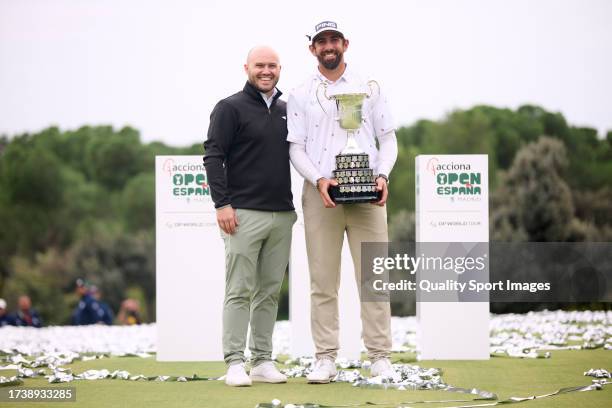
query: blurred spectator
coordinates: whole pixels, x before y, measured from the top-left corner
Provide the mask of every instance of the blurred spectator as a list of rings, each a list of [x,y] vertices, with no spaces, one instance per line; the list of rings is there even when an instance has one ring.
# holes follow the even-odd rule
[[[16,325],[12,316],[8,315],[6,307],[7,305],[5,300],[1,298],[0,299],[0,327],[2,327],[8,325]]]
[[[25,295],[21,295],[18,299],[18,310],[14,316],[15,325],[19,326],[23,326],[42,327],[42,320],[40,316],[36,310],[31,307],[31,300],[29,296]]]
[[[126,299],[122,302],[120,310],[118,314],[118,321],[123,325],[130,325],[141,324],[142,321],[140,315],[140,308],[138,300],[132,299]]]
[[[90,292],[93,297],[98,303],[100,307],[97,311],[100,321],[108,325],[113,325],[114,314],[112,310],[108,304],[102,300],[102,294],[100,290],[97,286],[92,285],[90,288]]]
[[[76,292],[80,297],[79,302],[72,315],[72,325],[87,325],[100,323],[112,324],[112,316],[110,316],[110,322],[108,323],[109,318],[105,316],[105,311],[103,306],[101,306],[100,302],[94,298],[91,291],[91,287],[88,282],[82,279],[77,279],[76,284]]]

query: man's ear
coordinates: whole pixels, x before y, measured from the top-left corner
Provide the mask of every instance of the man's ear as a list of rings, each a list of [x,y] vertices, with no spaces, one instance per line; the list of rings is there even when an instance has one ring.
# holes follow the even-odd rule
[[[248,75],[248,64],[244,64],[244,70],[247,75]]]
[[[349,45],[349,41],[348,39],[344,39],[344,51],[346,51],[347,50]]]
[[[309,45],[309,49],[310,51],[313,56],[316,56],[316,51],[314,45],[310,44],[312,45]]]

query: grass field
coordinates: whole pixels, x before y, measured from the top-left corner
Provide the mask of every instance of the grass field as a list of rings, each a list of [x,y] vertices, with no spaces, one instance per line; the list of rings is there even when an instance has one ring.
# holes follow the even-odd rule
[[[310,402],[328,405],[363,404],[367,402],[389,403],[380,407],[394,407],[409,401],[434,400],[471,399],[470,395],[440,391],[405,391],[356,388],[347,383],[339,383],[324,385],[307,385],[304,379],[289,379],[289,383],[276,385],[259,384],[246,388],[229,388],[221,381],[197,381],[184,383],[170,382],[138,382],[119,380],[80,380],[65,384],[48,384],[44,378],[24,379],[24,387],[61,387],[76,386],[77,401],[64,403],[55,402],[46,404],[21,402],[15,403],[0,402],[0,406],[33,407],[51,406],[56,408],[139,407],[252,407],[261,402],[269,402],[276,397],[284,403],[301,403]],[[583,372],[591,368],[612,368],[612,351],[598,350],[553,351],[551,359],[519,359],[495,357],[487,361],[424,361],[417,363],[423,367],[437,367],[442,369],[445,383],[459,387],[476,388],[496,393],[500,400],[513,396],[524,397],[549,393],[564,387],[589,385],[592,378],[583,376]],[[128,370],[130,374],[190,376],[195,373],[202,377],[217,377],[224,374],[225,368],[223,363],[161,363],[152,358],[125,357],[121,358],[108,358],[85,362],[79,361],[67,366],[77,374],[89,369]],[[600,391],[580,392],[566,394],[519,404],[528,407],[612,407],[612,384]],[[393,354],[393,361],[417,364],[411,354]],[[437,404],[405,404],[409,406],[436,407],[468,405],[460,402]],[[3,371],[0,375],[15,375],[10,371]]]

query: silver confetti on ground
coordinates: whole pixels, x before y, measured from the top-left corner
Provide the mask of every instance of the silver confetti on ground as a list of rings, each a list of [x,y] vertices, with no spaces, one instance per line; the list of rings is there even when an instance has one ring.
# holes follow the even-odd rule
[[[174,381],[182,382],[209,379],[192,376],[171,377],[163,375],[151,377],[119,371],[109,374],[107,370],[91,371],[76,375],[62,367],[79,360],[86,361],[113,356],[122,357],[132,356],[148,358],[156,351],[156,327],[154,323],[136,326],[106,326],[100,325],[35,328],[6,326],[0,329],[0,370],[18,370],[17,379],[46,375],[50,382],[67,382],[82,379],[93,380],[107,378],[137,381],[141,380]],[[522,314],[491,315],[491,354],[519,358],[549,358],[551,350],[574,350],[600,348],[612,351],[612,311],[549,312],[545,311]],[[399,389],[422,389],[419,387],[442,387],[444,383],[435,384],[435,377],[427,379],[409,366],[397,366],[399,379],[369,379],[361,376],[358,369],[368,369],[371,363],[367,361],[340,359],[336,362],[340,369],[336,381]],[[391,324],[394,351],[414,351],[416,346],[416,319],[412,317],[393,317]],[[276,322],[273,340],[273,358],[280,354],[289,355],[291,327],[289,321]],[[293,367],[283,371],[290,377],[303,377],[309,373],[308,369],[315,359],[311,357],[301,357],[286,362]],[[7,383],[9,377],[3,377]]]

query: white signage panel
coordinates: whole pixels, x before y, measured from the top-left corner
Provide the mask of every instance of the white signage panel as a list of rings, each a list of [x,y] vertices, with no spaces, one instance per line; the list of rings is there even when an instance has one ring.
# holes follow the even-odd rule
[[[201,156],[156,156],[156,303],[157,325],[157,361],[223,361],[222,344],[222,311],[225,282],[224,247],[216,221],[216,215]]]
[[[419,243],[485,243],[489,241],[488,204],[488,155],[419,155],[416,159],[416,231],[417,253],[421,253]],[[438,302],[417,302],[417,356],[418,360],[437,359],[488,359],[490,354],[489,350],[489,302]]]

